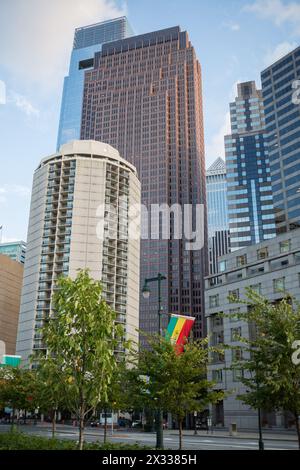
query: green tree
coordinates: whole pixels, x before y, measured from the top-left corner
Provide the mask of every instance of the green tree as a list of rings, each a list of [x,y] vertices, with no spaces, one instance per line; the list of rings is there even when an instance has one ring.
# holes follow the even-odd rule
[[[66,375],[64,374],[56,360],[50,354],[46,357],[34,357],[34,362],[38,362],[39,366],[36,372],[36,402],[41,412],[51,412],[52,428],[52,437],[55,438],[57,415],[58,411],[67,408],[67,402],[65,397],[65,393],[68,384]]]
[[[242,353],[242,359],[234,362],[232,368],[243,370],[240,381],[247,387],[247,393],[237,396],[240,400],[256,409],[264,409],[270,411],[283,410],[290,411],[295,419],[298,440],[300,449],[300,431],[299,427],[300,405],[300,365],[295,364],[292,359],[295,341],[300,340],[300,305],[287,295],[281,301],[273,303],[250,289],[247,289],[247,299],[243,301],[248,307],[247,312],[235,314],[236,317],[249,323],[252,327],[253,334],[248,338],[240,338]]]
[[[0,368],[0,402],[2,406],[6,406],[12,409],[12,423],[11,421],[12,428],[14,428],[15,420],[14,420],[16,411],[22,410],[26,412],[35,410],[37,406],[37,398],[36,377],[34,371],[6,366]],[[17,422],[19,425],[19,417]]]
[[[123,338],[125,329],[120,325],[116,324],[116,315],[102,297],[101,283],[92,279],[89,275],[88,270],[80,270],[75,280],[68,277],[63,277],[58,280],[56,293],[53,298],[54,314],[50,318],[43,330],[43,336],[50,356],[54,358],[57,366],[57,370],[61,370],[61,382],[65,389],[65,398],[69,410],[75,414],[79,422],[79,449],[83,448],[85,424],[92,411],[96,409],[99,403],[107,402],[109,388],[117,367],[115,348],[126,346]]]
[[[207,340],[191,342],[186,345],[183,354],[177,354],[176,349],[167,339],[156,336],[148,336],[150,349],[142,350],[136,357],[136,367],[128,371],[131,386],[130,390],[131,396],[138,397],[137,403],[143,404],[148,409],[168,411],[177,417],[179,425],[179,449],[182,449],[182,424],[186,414],[196,411],[203,411],[211,403],[215,403],[222,400],[224,393],[214,390],[214,383],[207,380],[207,368],[210,350],[207,346]]]

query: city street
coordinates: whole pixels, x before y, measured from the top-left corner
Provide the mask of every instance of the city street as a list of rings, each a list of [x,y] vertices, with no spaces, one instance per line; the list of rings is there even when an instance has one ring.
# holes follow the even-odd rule
[[[235,437],[228,436],[225,431],[207,435],[205,431],[201,431],[195,436],[191,430],[184,433],[184,450],[257,450],[258,446],[258,439],[256,434],[252,433],[240,433]],[[156,437],[154,433],[148,433],[120,430],[115,431],[112,436],[110,428],[108,431],[108,440],[115,442],[132,444],[137,443],[153,447],[155,446]],[[296,439],[296,435],[292,433],[267,433],[264,435],[265,450],[298,450],[298,445]],[[30,434],[38,435],[51,438],[51,426],[46,424],[36,426],[32,425],[20,426],[20,431]],[[78,440],[78,432],[75,427],[63,425],[65,426],[58,426],[56,437],[60,439]],[[165,449],[178,449],[178,434],[173,430],[164,432],[164,441]],[[98,440],[103,441],[103,429],[86,428],[85,440],[89,442],[93,442]],[[7,425],[0,425],[0,432],[7,432],[11,428]]]

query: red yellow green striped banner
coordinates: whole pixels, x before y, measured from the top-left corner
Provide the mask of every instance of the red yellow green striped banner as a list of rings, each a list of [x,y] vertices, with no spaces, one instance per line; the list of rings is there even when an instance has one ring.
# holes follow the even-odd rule
[[[175,345],[178,353],[183,352],[184,346],[188,337],[195,320],[195,318],[190,316],[178,315],[172,314],[170,321],[167,328],[166,336],[169,340],[169,341]]]

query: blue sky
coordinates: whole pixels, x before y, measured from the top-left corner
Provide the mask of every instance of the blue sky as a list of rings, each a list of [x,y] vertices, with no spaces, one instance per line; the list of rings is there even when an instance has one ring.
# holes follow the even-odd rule
[[[300,0],[126,0],[43,0],[1,0],[0,5],[0,209],[0,223],[3,227],[3,240],[26,239],[32,177],[34,170],[43,156],[53,153],[55,149],[63,78],[68,68],[74,28],[126,14],[137,34],[177,25],[188,31],[202,66],[204,103],[205,137],[207,166],[218,156],[224,156],[223,137],[229,130],[228,104],[233,99],[237,82],[254,79],[259,83],[260,71],[265,67],[298,45],[300,41]]]

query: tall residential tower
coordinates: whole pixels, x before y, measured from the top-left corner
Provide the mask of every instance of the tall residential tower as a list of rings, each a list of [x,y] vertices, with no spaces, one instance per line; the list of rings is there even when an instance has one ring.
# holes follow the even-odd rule
[[[102,282],[105,299],[117,314],[117,321],[124,325],[127,339],[137,339],[139,296],[139,226],[135,227],[135,237],[128,236],[130,207],[140,203],[140,184],[134,166],[123,159],[116,150],[109,145],[98,142],[74,141],[62,146],[59,152],[42,160],[34,175],[29,223],[27,247],[17,342],[17,352],[27,364],[29,356],[36,350],[41,351],[46,350],[39,330],[52,311],[52,296],[58,276],[64,274],[74,278],[79,268],[89,268],[91,277]]]
[[[202,106],[201,72],[195,51],[186,32],[181,31],[179,27],[162,30],[103,45],[101,54],[96,54],[94,70],[86,72],[85,80],[81,138],[100,140],[109,143],[118,149],[123,157],[136,166],[142,185],[142,202],[149,210],[159,203],[170,207],[174,204],[192,204],[194,222],[197,203],[206,205],[204,147]],[[202,224],[205,241],[203,249],[189,250],[185,239],[174,238],[174,218],[170,215],[170,238],[146,236],[141,245],[141,283],[145,278],[157,276],[159,272],[168,278],[162,284],[162,299],[163,327],[167,322],[167,314],[172,313],[196,316],[194,336],[201,336],[204,332],[204,276],[207,271],[206,220]],[[141,299],[140,328],[149,332],[158,332],[157,291],[151,284],[152,293],[149,300]]]

